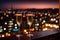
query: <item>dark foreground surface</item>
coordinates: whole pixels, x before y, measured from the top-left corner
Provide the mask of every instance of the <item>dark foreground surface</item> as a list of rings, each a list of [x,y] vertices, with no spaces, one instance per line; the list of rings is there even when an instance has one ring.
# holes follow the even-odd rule
[[[30,38],[26,36],[22,36],[18,38],[14,35],[10,36],[11,37],[0,38],[0,40],[60,40],[60,32],[57,30],[55,29],[51,31],[52,30],[50,30],[42,32],[36,32],[32,34],[35,35]]]

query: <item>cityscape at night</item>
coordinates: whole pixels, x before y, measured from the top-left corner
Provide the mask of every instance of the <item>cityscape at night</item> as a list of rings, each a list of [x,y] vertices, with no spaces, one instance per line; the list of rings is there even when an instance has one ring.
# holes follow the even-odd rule
[[[1,0],[0,3],[1,7],[0,5],[0,40],[60,40],[60,21],[59,6],[59,1],[57,0],[4,0],[6,1]]]

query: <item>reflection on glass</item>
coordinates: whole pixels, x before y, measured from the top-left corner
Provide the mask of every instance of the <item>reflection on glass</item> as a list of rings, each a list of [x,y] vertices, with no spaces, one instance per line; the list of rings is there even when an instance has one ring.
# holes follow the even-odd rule
[[[14,32],[18,32],[20,30],[16,28],[13,29]]]
[[[19,27],[20,27],[20,26],[22,22],[22,17],[21,16],[17,16],[16,21]]]
[[[30,27],[31,27],[31,26],[33,22],[33,17],[29,17],[31,16],[27,17],[27,22]]]

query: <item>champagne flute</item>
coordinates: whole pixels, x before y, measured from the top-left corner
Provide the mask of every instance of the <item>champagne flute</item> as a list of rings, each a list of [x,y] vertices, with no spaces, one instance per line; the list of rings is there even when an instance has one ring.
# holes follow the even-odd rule
[[[22,22],[22,16],[16,16],[16,21],[18,25],[19,28]],[[21,35],[19,30],[17,37],[18,37],[18,40],[20,40],[20,35]]]
[[[29,26],[29,30],[27,35],[31,40],[31,36],[33,36],[33,34],[31,34],[31,30],[30,29],[32,26],[33,21],[33,17],[32,16],[28,16],[27,18],[27,22]]]
[[[17,23],[19,27],[20,27],[20,26],[22,22],[22,17],[20,16],[18,16],[16,20]]]
[[[31,26],[33,22],[33,17],[27,17],[27,22],[30,27],[31,27]]]

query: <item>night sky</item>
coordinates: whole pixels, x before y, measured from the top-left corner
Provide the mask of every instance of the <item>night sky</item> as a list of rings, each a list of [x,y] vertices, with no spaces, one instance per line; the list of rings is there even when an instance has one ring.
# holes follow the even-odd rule
[[[11,8],[12,6],[13,9],[17,9],[21,8],[25,9],[23,8],[59,8],[59,0],[0,0],[0,6],[1,4],[0,8]]]

